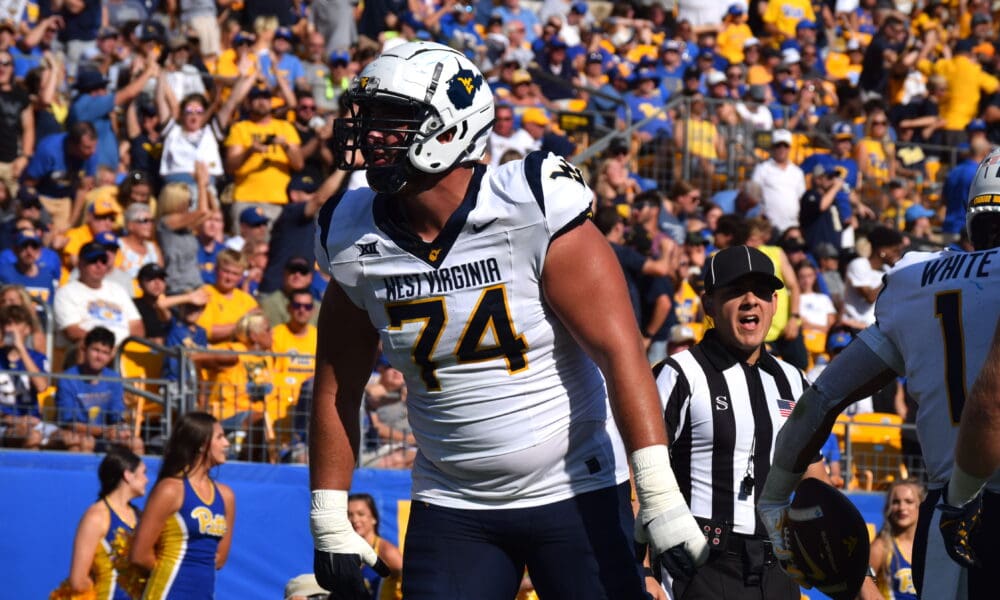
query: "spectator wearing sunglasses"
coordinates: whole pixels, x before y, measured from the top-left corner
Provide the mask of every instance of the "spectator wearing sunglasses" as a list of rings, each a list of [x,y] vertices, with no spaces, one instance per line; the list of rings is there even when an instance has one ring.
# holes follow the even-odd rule
[[[289,303],[293,297],[295,290],[310,289],[314,275],[312,260],[299,256],[291,257],[285,264],[281,288],[261,297],[259,301],[262,310],[270,323],[287,323],[292,316]],[[317,310],[308,315],[308,322],[316,326],[319,311]]]
[[[128,291],[117,284],[105,279],[111,267],[108,250],[101,243],[93,241],[84,245],[78,253],[79,279],[67,283],[56,290],[54,302],[54,314],[58,333],[57,344],[63,348],[80,344],[88,332],[98,326],[105,327],[114,334],[116,346],[130,335],[143,336],[144,332],[141,317]]]
[[[87,209],[85,224],[69,229],[65,234],[65,244],[61,247],[62,260],[64,271],[64,280],[70,271],[77,267],[81,249],[88,243],[94,241],[97,236],[106,232],[112,232],[121,211],[116,202],[108,198],[99,198]]]

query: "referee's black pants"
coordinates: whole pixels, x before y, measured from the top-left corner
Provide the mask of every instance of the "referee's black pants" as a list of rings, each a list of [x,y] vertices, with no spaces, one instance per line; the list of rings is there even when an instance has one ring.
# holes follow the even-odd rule
[[[674,599],[681,600],[797,600],[801,597],[799,585],[781,570],[764,540],[733,534],[729,534],[725,550],[713,550],[708,561],[689,579],[673,579]],[[752,577],[753,570],[760,573],[759,577]]]

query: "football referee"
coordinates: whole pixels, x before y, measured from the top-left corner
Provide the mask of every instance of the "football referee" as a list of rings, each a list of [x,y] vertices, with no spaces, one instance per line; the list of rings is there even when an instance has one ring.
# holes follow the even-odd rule
[[[800,587],[779,568],[765,530],[756,515],[755,504],[771,465],[774,440],[807,382],[797,368],[768,354],[762,346],[776,308],[776,290],[784,287],[767,255],[754,248],[738,245],[718,252],[705,265],[704,309],[715,322],[700,343],[661,362],[655,368],[672,454],[672,467],[681,490],[708,539],[712,551],[708,562],[692,576],[669,573],[675,599],[798,600]],[[821,462],[815,462],[805,474],[827,480]]]

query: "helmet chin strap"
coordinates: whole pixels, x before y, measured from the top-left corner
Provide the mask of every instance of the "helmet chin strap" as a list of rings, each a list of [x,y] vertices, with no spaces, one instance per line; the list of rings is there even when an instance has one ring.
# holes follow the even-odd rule
[[[376,192],[384,194],[395,194],[402,190],[409,178],[409,170],[407,164],[393,164],[395,165],[369,167],[367,171],[367,176],[369,187]]]

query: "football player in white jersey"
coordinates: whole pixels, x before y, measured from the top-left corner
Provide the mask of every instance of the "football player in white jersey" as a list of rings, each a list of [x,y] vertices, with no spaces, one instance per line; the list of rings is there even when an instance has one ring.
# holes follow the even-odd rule
[[[996,597],[995,579],[1000,563],[1000,518],[1000,474],[993,473],[987,482],[954,467],[954,451],[967,393],[984,364],[991,343],[992,325],[1000,316],[1000,175],[1000,148],[981,161],[969,194],[967,226],[974,252],[909,253],[886,276],[875,308],[877,323],[862,331],[803,395],[777,439],[774,462],[757,507],[780,556],[794,572],[799,566],[784,544],[780,534],[791,494],[800,474],[831,431],[834,420],[843,408],[902,374],[907,378],[907,389],[918,403],[916,424],[926,466],[930,492],[922,505],[912,558],[914,577],[920,597],[936,600]],[[990,542],[978,546],[959,532],[978,514],[983,514],[981,538]],[[970,547],[978,560],[978,567],[971,564]],[[986,489],[981,497],[976,494],[984,483]]]
[[[345,509],[358,447],[360,402],[379,347],[408,380],[408,414],[419,450],[413,470],[413,501],[405,544],[403,594],[410,600],[450,598],[505,599],[514,597],[526,566],[541,598],[642,598],[646,593],[632,538],[649,543],[651,555],[675,568],[693,569],[707,557],[706,542],[680,494],[671,471],[655,385],[647,367],[621,270],[607,243],[588,218],[593,196],[577,169],[558,156],[535,154],[492,170],[481,163],[494,115],[493,97],[480,71],[461,54],[440,44],[417,42],[397,46],[365,67],[346,94],[352,113],[335,124],[336,153],[345,168],[366,168],[369,185],[328,202],[318,215],[317,259],[332,276],[320,315],[310,453],[315,570],[320,583],[340,598],[362,597],[359,561],[379,567],[374,551],[351,528]],[[633,520],[628,479],[631,464],[640,510]]]

